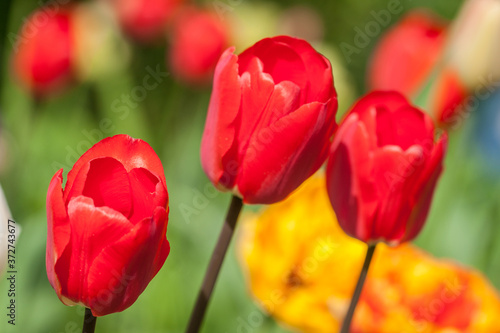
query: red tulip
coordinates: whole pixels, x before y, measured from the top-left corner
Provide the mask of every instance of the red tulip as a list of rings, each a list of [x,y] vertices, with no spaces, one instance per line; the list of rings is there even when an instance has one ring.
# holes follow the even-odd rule
[[[431,93],[425,97],[428,111],[433,115],[440,125],[446,125],[446,120],[453,118],[459,104],[463,102],[468,95],[467,90],[457,71],[450,66],[437,66],[443,56],[447,33],[447,24],[431,13],[417,10],[406,16],[390,30],[381,40],[375,49],[368,73],[369,88],[375,90],[396,90],[414,99],[421,98],[420,94],[427,88]]]
[[[109,0],[112,5],[119,21],[124,31],[130,36],[138,41],[149,42],[159,39],[164,36],[167,26],[173,15],[184,0]]]
[[[446,25],[443,21],[427,12],[415,11],[406,16],[385,34],[381,39],[375,49],[369,68],[368,81],[370,89],[385,90],[396,90],[406,95],[411,95],[420,89],[439,59],[443,50],[446,36]]]
[[[193,8],[187,10],[176,19],[172,34],[172,43],[169,49],[169,61],[174,75],[184,81],[195,84],[200,84],[209,82],[212,77],[215,67],[219,58],[224,50],[229,44],[228,27],[213,13],[208,11],[198,10]]]
[[[378,91],[366,95],[355,104],[340,126],[334,139],[327,169],[327,187],[331,202],[340,224],[346,233],[367,243],[382,241],[393,244],[411,240],[419,233],[426,219],[437,180],[442,170],[442,165],[447,143],[446,134],[434,142],[434,126],[429,116],[413,106],[399,93]]]
[[[118,135],[100,141],[79,158],[68,175],[66,186],[62,189],[62,169],[57,172],[51,181],[47,196],[47,209],[48,229],[46,263],[48,278],[61,301],[67,305],[81,304],[91,309],[95,317],[125,310],[133,304],[162,266],[168,255],[170,248],[166,236],[168,217],[168,194],[162,164],[152,148],[146,142],[123,135]]]
[[[13,71],[20,83],[37,96],[44,96],[58,92],[67,85],[73,79],[74,43],[71,25],[72,16],[71,11],[62,9],[58,10],[43,8],[32,14],[22,27],[17,39],[13,56]]]
[[[230,190],[248,203],[272,203],[282,200],[322,165],[327,156],[331,138],[336,128],[335,117],[338,104],[329,61],[310,46],[306,41],[286,36],[280,36],[261,40],[238,56],[233,54],[234,48],[230,48],[223,53],[217,65],[214,76],[214,84],[201,146],[201,159],[203,168],[209,178],[218,188]]]

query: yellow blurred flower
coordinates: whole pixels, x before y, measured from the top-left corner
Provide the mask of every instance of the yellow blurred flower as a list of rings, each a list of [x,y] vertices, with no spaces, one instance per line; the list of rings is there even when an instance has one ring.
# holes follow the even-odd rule
[[[242,225],[238,245],[239,254],[252,294],[263,308],[283,324],[301,332],[322,333],[337,332],[347,310],[362,264],[366,250],[365,244],[345,235],[338,225],[327,195],[323,177],[317,176],[309,180],[285,201],[270,206],[260,214],[248,216]],[[500,332],[500,300],[496,291],[480,273],[447,260],[438,260],[411,245],[403,245],[393,249],[381,244],[377,248],[353,321],[352,332],[367,333],[435,332],[446,333],[458,332],[485,333]]]

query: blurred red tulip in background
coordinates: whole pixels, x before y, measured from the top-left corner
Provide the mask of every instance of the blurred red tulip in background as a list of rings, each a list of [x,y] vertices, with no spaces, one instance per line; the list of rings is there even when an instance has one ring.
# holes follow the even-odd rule
[[[381,241],[391,244],[397,244],[415,238],[425,222],[437,180],[442,170],[442,165],[447,143],[446,134],[434,142],[434,126],[429,116],[411,105],[400,93],[376,91],[365,96],[356,103],[339,127],[332,146],[332,151],[327,168],[327,186],[330,199],[340,225],[347,234],[368,243]]]
[[[396,25],[388,30],[378,43],[372,57],[369,69],[368,80],[370,89],[383,90],[397,90],[406,95],[411,95],[417,91],[428,77],[441,55],[445,41],[447,24],[427,11],[415,11],[402,18]]]
[[[161,40],[166,33],[166,29],[175,12],[184,0],[105,0],[110,2],[123,29],[130,37],[142,42],[151,42],[157,40]]]
[[[48,227],[46,265],[48,278],[61,301],[67,305],[81,304],[91,309],[94,316],[100,316],[124,310],[133,304],[162,266],[170,251],[169,243],[166,238],[168,215],[168,196],[163,167],[159,158],[150,146],[142,140],[134,139],[126,135],[118,135],[100,141],[79,158],[68,175],[66,186],[62,189],[62,169],[57,172],[51,181],[47,196],[47,211]]]
[[[318,169],[326,159],[332,136],[336,128],[335,118],[337,107],[337,98],[333,83],[331,66],[328,60],[312,48],[306,41],[286,36],[280,36],[261,40],[238,56],[233,53],[234,47],[225,51],[218,62],[214,77],[214,84],[201,146],[201,158],[203,169],[214,185],[221,189],[226,189],[243,198],[245,203],[272,203],[282,200]]]
[[[168,58],[173,74],[180,79],[186,82],[197,84],[209,83],[211,81],[215,67],[222,53],[229,45],[229,37],[228,33],[229,29],[224,23],[215,13],[205,10],[193,8],[187,8],[175,19],[171,39],[172,43],[169,49]]]
[[[74,44],[72,33],[72,13],[70,9],[59,9],[41,8],[32,14],[25,23],[19,32],[13,55],[13,69],[16,77],[22,85],[37,97],[41,97],[56,93],[67,86],[73,78]]]
[[[445,45],[448,34],[448,24],[437,16],[428,11],[416,10],[408,14],[382,37],[375,49],[368,71],[368,84],[370,90],[395,90],[414,100],[425,90],[428,84],[433,84],[433,95],[428,97],[426,107],[439,123],[444,123],[445,118],[450,118],[454,110],[467,97],[467,91],[455,68],[438,63],[442,60]]]

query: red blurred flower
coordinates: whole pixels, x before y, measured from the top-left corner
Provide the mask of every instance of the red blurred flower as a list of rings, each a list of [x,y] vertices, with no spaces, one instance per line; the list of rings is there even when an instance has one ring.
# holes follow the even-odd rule
[[[440,125],[446,126],[455,125],[458,116],[462,117],[464,115],[459,115],[459,110],[463,110],[463,104],[468,95],[467,89],[464,85],[457,72],[448,67],[442,71],[434,83],[432,87],[431,95],[429,99],[431,103],[429,107]]]
[[[177,10],[184,0],[109,0],[112,5],[120,23],[123,29],[128,35],[137,40],[144,42],[150,42],[159,39],[165,35],[165,30],[175,11]]]
[[[176,18],[172,34],[172,43],[169,49],[169,60],[173,73],[179,78],[187,82],[198,84],[209,82],[212,76],[218,60],[224,50],[229,44],[228,27],[212,12],[190,8]]]
[[[71,24],[72,14],[70,10],[62,9],[41,8],[30,16],[21,29],[17,39],[13,56],[13,67],[14,73],[23,86],[39,97],[58,92],[73,79],[74,43]]]
[[[435,186],[442,169],[442,163],[446,149],[447,137],[443,136],[435,143],[434,138],[434,126],[429,116],[409,104],[400,93],[379,91],[368,94],[356,103],[340,126],[334,139],[331,154],[327,168],[327,187],[331,202],[340,224],[346,233],[367,243],[382,241],[392,244],[396,244],[413,239],[420,231],[426,219]]]
[[[383,36],[375,49],[368,71],[368,84],[370,90],[395,90],[415,99],[425,88],[429,80],[434,79],[430,91],[436,91],[428,99],[428,107],[430,112],[435,115],[436,119],[442,123],[445,117],[450,117],[457,105],[461,103],[467,96],[467,91],[465,85],[459,77],[457,71],[448,66],[441,69],[436,66],[443,55],[447,34],[447,23],[430,12],[417,10],[406,16]]]
[[[162,163],[152,149],[146,142],[123,135],[118,135],[100,141],[79,158],[68,175],[66,186],[62,189],[62,169],[57,172],[51,181],[47,196],[48,237],[47,242],[46,265],[49,280],[61,301],[67,305],[81,304],[91,309],[95,317],[125,310],[133,304],[162,266],[169,253],[169,243],[165,237],[168,219],[168,196]]]
[[[427,78],[441,55],[444,46],[446,35],[446,23],[428,12],[420,11],[415,11],[406,16],[386,33],[378,43],[372,57],[369,69],[368,81],[370,89],[385,90],[396,90],[406,95],[411,95],[418,90]]]
[[[330,62],[317,52],[305,41],[287,36],[280,36],[261,40],[238,56],[233,54],[234,48],[227,49],[221,57],[215,71],[214,84],[201,146],[201,159],[203,168],[210,179],[218,188],[230,190],[248,203],[272,203],[282,200],[318,169],[327,157],[330,140],[336,128],[335,118],[337,103]]]

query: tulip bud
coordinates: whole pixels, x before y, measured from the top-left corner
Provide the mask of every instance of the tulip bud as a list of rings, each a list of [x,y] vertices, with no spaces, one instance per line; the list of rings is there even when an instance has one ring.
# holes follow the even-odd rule
[[[429,116],[413,106],[399,93],[378,91],[369,94],[359,100],[353,107],[339,127],[333,142],[327,169],[327,186],[330,199],[340,225],[346,233],[367,243],[372,243],[380,241],[395,245],[415,238],[423,226],[429,209],[434,189],[441,171],[447,142],[446,134],[435,142],[434,126]]]
[[[168,217],[168,196],[162,163],[149,145],[143,141],[124,135],[118,135],[100,141],[81,156],[69,173],[64,191],[62,187],[62,169],[57,172],[50,183],[47,196],[47,215],[48,225],[46,267],[49,280],[61,301],[67,305],[81,304],[91,309],[94,316],[100,316],[124,310],[133,304],[162,266],[169,253],[170,247],[166,237]]]
[[[72,12],[68,9],[41,8],[32,14],[21,28],[13,55],[13,70],[16,77],[23,86],[37,97],[41,97],[59,92],[73,80],[74,43],[72,32]]]
[[[286,36],[263,39],[239,55],[233,54],[234,48],[230,48],[222,54],[215,71],[214,84],[201,146],[201,158],[203,169],[214,185],[223,190],[229,190],[243,199],[247,203],[272,203],[282,200],[318,169],[326,158],[330,144],[330,140],[336,128],[335,117],[337,106],[337,98],[333,83],[331,66],[328,60],[312,48],[306,41]]]
[[[174,24],[171,39],[172,43],[169,49],[169,63],[174,75],[184,81],[194,84],[210,83],[215,67],[220,56],[225,49],[229,44],[228,28],[224,22],[214,13],[193,8],[189,8],[177,17]]]

